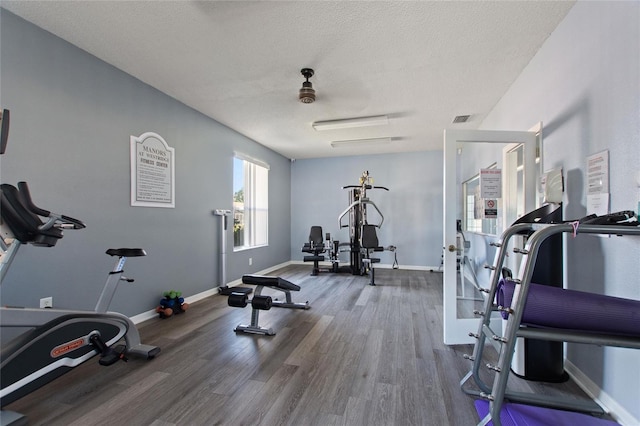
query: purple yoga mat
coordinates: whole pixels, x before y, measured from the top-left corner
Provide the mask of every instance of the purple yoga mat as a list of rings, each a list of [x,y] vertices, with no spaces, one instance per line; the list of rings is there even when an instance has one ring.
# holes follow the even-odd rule
[[[598,333],[605,333],[640,337],[640,301],[596,294],[531,283],[521,323],[533,326],[570,329]],[[496,293],[496,301],[499,306],[510,307],[514,291],[516,285],[513,281],[501,279],[498,285]],[[508,317],[507,312],[502,312],[503,319]]]
[[[505,403],[502,407],[500,415],[500,419],[503,426],[547,426],[551,425],[556,426],[607,426],[618,425],[618,423],[609,420],[605,420],[585,414],[565,411],[554,409],[510,403]],[[482,400],[476,400],[475,403],[476,410],[481,420],[489,413],[489,402]],[[488,425],[493,425],[493,422],[489,422]]]

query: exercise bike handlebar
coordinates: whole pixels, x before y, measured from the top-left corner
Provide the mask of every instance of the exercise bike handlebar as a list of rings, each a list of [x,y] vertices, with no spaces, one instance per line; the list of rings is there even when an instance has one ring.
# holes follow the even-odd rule
[[[41,226],[41,229],[45,230],[54,226],[59,228],[68,229],[81,229],[86,228],[86,225],[81,221],[72,217],[52,212],[38,207],[33,202],[27,182],[22,181],[17,184],[22,202],[29,210],[35,214],[49,219],[46,223]]]

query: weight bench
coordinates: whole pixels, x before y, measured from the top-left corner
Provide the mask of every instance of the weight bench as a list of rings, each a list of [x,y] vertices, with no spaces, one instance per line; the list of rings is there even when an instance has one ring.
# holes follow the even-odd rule
[[[252,275],[243,275],[242,280],[243,284],[249,284],[257,286],[254,292],[254,296],[251,300],[252,309],[251,324],[247,325],[239,325],[233,330],[236,332],[242,332],[267,335],[276,335],[275,331],[271,328],[264,328],[259,326],[259,314],[260,310],[268,310],[272,307],[277,307],[297,309],[311,309],[308,301],[304,303],[296,303],[292,301],[291,295],[290,291],[300,291],[299,286],[279,277],[272,276]],[[230,293],[228,300],[228,306],[244,308],[249,302],[248,295],[243,293]],[[264,296],[260,294],[265,286],[285,293],[285,301],[274,300],[269,296]]]

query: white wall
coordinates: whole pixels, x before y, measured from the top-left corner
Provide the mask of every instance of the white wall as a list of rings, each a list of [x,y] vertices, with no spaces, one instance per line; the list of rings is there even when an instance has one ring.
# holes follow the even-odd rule
[[[608,149],[610,156],[611,211],[635,210],[638,199],[635,176],[640,170],[640,2],[593,2],[579,1],[548,39],[536,56],[484,121],[481,128],[492,129],[526,130],[539,121],[543,121],[543,168],[564,167],[566,190],[564,202],[564,219],[582,217],[586,212],[586,193],[585,188],[586,156]],[[565,286],[573,289],[597,292],[640,300],[640,238],[603,238],[580,236],[574,240],[569,238],[566,245]],[[567,358],[604,392],[600,397],[621,412],[627,423],[636,425],[640,418],[640,350],[590,347],[582,345],[568,345]]]

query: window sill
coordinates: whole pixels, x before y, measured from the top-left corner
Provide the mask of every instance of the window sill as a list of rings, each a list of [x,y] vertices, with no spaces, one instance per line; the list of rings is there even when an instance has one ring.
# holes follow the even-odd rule
[[[233,248],[233,252],[239,252],[246,251],[258,248],[268,247],[268,243],[263,245],[249,246],[235,247]]]

